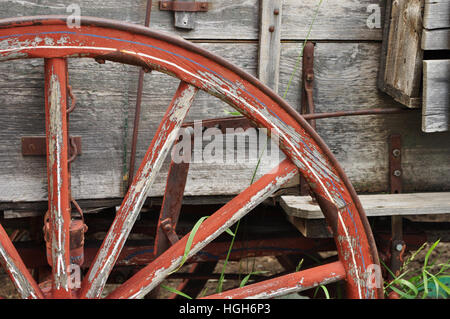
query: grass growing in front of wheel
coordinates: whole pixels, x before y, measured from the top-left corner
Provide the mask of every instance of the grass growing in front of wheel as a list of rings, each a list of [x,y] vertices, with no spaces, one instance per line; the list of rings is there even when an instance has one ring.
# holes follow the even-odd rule
[[[450,259],[443,263],[437,262],[439,256],[432,260],[431,255],[441,241],[437,240],[427,250],[422,267],[416,270],[409,269],[408,266],[417,256],[422,251],[430,244],[425,243],[404,262],[400,270],[400,274],[397,276],[382,262],[383,265],[387,270],[394,280],[385,283],[384,290],[386,297],[393,293],[397,294],[402,299],[411,299],[440,298],[447,299],[450,295]]]

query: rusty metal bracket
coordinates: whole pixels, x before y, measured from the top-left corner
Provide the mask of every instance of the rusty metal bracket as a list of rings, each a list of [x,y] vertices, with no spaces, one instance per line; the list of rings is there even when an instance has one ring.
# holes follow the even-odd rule
[[[200,2],[190,1],[186,2],[178,1],[159,1],[159,8],[161,11],[190,12],[207,12],[209,8],[209,2]]]
[[[306,42],[303,52],[302,69],[302,78],[301,101],[301,105],[300,112],[303,116],[303,114],[314,114],[315,110],[314,102],[313,98],[314,78],[314,44],[311,42]],[[307,195],[311,194],[309,186],[304,178],[301,175],[300,180],[300,195]],[[316,128],[316,123],[314,119],[309,119],[308,122],[315,130]]]
[[[176,243],[179,239],[174,229],[171,218],[167,218],[161,221],[161,227],[167,237],[172,245]]]
[[[394,134],[389,137],[389,173],[390,189],[390,193],[394,194],[402,192],[402,178],[401,155],[401,136],[397,134]]]
[[[176,1],[160,1],[159,6],[160,10],[169,11],[174,11],[174,26],[182,29],[191,30],[195,28],[195,12],[204,12],[208,11],[210,4],[209,2],[198,2],[187,0],[180,0]]]
[[[402,178],[401,155],[401,136],[398,134],[389,135],[389,170],[390,194],[397,194],[402,192]],[[390,267],[392,272],[397,276],[403,263],[403,257],[406,247],[403,237],[403,231],[402,216],[391,216],[391,233],[392,237],[391,250],[391,256]]]
[[[22,155],[25,156],[46,156],[46,140],[45,136],[24,136],[26,137],[21,137]],[[76,150],[76,155],[81,155],[81,136],[71,136],[70,138],[71,152],[71,156],[74,156],[75,152],[73,151]]]

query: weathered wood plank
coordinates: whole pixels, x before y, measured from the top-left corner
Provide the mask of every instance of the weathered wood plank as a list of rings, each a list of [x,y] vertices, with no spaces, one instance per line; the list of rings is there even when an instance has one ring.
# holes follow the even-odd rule
[[[72,168],[73,193],[76,199],[116,198],[123,195],[122,183],[123,169],[128,167],[131,136],[131,127],[135,102],[138,68],[108,62],[102,66],[89,59],[70,60],[69,79],[78,101],[77,109],[71,115],[71,134],[82,136],[83,154],[74,161]],[[317,130],[327,143],[359,192],[379,192],[388,190],[387,136],[394,132],[402,134],[404,145],[402,152],[404,189],[409,192],[418,190],[425,191],[450,190],[448,179],[450,175],[450,137],[449,133],[422,134],[420,111],[411,114],[327,119],[317,121]],[[26,60],[0,64],[0,167],[0,201],[38,201],[46,199],[45,158],[21,157],[20,135],[42,135],[44,131],[42,60]],[[315,47],[315,87],[314,95],[317,112],[364,109],[374,107],[391,107],[399,105],[376,90],[376,76],[380,47],[379,43],[319,43]],[[185,192],[188,196],[206,195],[228,196],[241,192],[250,182],[257,161],[250,161],[244,164],[223,164],[192,163]],[[138,143],[137,164],[142,158],[178,83],[175,79],[159,73],[145,74],[141,122]],[[219,54],[253,75],[257,73],[257,43],[203,43],[205,48]],[[200,91],[186,121],[229,116],[230,106]],[[301,47],[300,43],[282,43],[280,65],[280,93],[284,93]],[[300,104],[300,69],[294,77],[286,98],[293,107]],[[162,196],[168,165],[166,162],[151,191],[151,196]],[[275,165],[267,159],[260,168],[257,177]]]
[[[422,35],[422,42],[421,46],[423,50],[450,50],[450,29],[436,30],[432,30],[432,31],[424,29]]]
[[[281,36],[282,4],[283,0],[260,0],[260,26],[258,66],[258,76],[260,80],[276,92],[278,92],[279,74],[279,68],[281,44],[280,40]]]
[[[429,29],[450,28],[450,0],[425,0],[424,12],[423,19],[423,24],[424,28]]]
[[[160,11],[158,1],[153,1],[151,17],[151,28],[162,31],[174,33],[189,39],[222,39],[257,40],[259,33],[258,13],[259,9],[258,0],[216,0],[211,2],[208,12],[196,13],[196,27],[191,30],[184,30],[174,27],[174,13],[169,11]],[[323,2],[311,33],[310,40],[380,40],[382,35],[380,21],[384,3],[377,0],[328,0]],[[135,23],[142,25],[145,15],[146,0],[132,1],[112,0],[108,1],[86,0],[75,1],[80,7],[81,15],[106,18]],[[281,38],[287,40],[300,40],[306,37],[318,0],[284,0],[283,5],[284,12]],[[71,0],[8,0],[0,2],[0,18],[20,16],[58,14],[72,14],[66,10],[68,5],[75,3]]]
[[[446,192],[438,193],[385,194],[363,195],[358,196],[367,216],[370,217],[410,215],[437,214],[450,214],[450,193]],[[319,206],[311,202],[311,196],[281,196],[280,205],[288,215],[304,219],[323,219],[324,216]]]
[[[421,48],[422,22],[422,12],[423,0],[399,0],[388,3],[386,10],[382,56],[379,75],[378,84],[379,89],[389,94],[397,101],[409,107],[420,107],[420,85],[421,81],[423,52]]]
[[[431,60],[429,61],[424,61],[423,70],[424,68],[423,89],[423,99],[422,122],[422,130],[426,133],[448,131],[450,127],[449,123],[450,115],[450,60]]]

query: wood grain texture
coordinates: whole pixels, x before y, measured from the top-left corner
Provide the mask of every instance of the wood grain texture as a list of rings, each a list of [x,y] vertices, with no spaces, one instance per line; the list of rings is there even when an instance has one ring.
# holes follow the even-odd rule
[[[425,0],[424,12],[423,19],[423,24],[424,28],[429,29],[450,28],[450,0]]]
[[[426,133],[448,131],[450,126],[450,60],[431,60],[429,61],[424,61],[423,99],[422,122],[422,130]]]
[[[421,81],[423,52],[421,48],[422,22],[422,12],[423,0],[399,0],[390,2],[389,1],[386,10],[382,57],[380,68],[378,85],[379,89],[389,94],[397,101],[409,107],[420,107],[420,85]]]
[[[259,30],[258,13],[259,9],[258,0],[213,0],[208,11],[196,14],[196,21],[195,28],[191,30],[178,29],[174,25],[174,13],[169,11],[160,11],[158,1],[153,1],[151,17],[151,28],[176,34],[189,39],[215,39],[258,40]],[[375,27],[371,28],[366,24],[372,13],[367,8],[371,5],[379,6],[383,11],[383,2],[376,0],[364,0],[360,1],[348,0],[327,0],[322,4],[311,34],[310,40],[381,40],[381,28]],[[127,1],[115,0],[106,1],[88,0],[80,0],[75,2],[80,6],[82,16],[92,16],[112,19],[139,24],[143,24],[145,16],[146,0]],[[297,40],[306,38],[318,0],[283,0],[284,13],[281,34],[282,39]],[[65,10],[69,4],[75,3],[71,0],[5,0],[0,2],[0,18],[20,16],[56,14],[71,14]]]
[[[130,140],[138,72],[137,68],[108,62],[102,66],[88,59],[69,60],[69,80],[78,99],[77,108],[70,116],[71,134],[82,136],[83,154],[72,164],[72,186],[75,199],[92,199],[115,198],[123,196],[122,181],[123,166],[129,163]],[[410,114],[327,119],[317,120],[317,130],[331,149],[359,192],[387,191],[388,187],[387,136],[393,132],[401,133],[404,143],[402,154],[405,191],[434,191],[449,190],[450,162],[450,137],[448,133],[425,134],[421,132],[421,115],[414,112]],[[0,64],[0,165],[0,201],[37,201],[46,200],[45,159],[37,157],[21,157],[20,135],[42,135],[44,131],[43,110],[43,65],[41,60],[25,60]],[[376,77],[380,48],[380,43],[330,43],[316,43],[315,58],[316,87],[314,94],[317,112],[399,106],[393,100],[376,90]],[[186,195],[225,196],[239,193],[249,185],[257,161],[241,164],[221,164],[193,163],[187,179]],[[178,80],[156,72],[145,75],[141,122],[138,143],[137,164],[142,158],[159,122],[177,87]],[[253,75],[257,73],[257,43],[202,43],[205,48],[222,56]],[[230,106],[199,91],[186,121],[229,116]],[[280,93],[284,93],[301,45],[297,43],[283,43],[281,47],[280,70]],[[294,108],[300,104],[300,71],[299,69],[285,98]],[[150,196],[162,196],[168,165],[166,161],[151,191]],[[276,164],[265,159],[257,174],[257,178]]]
[[[423,50],[450,50],[450,29],[428,30],[424,29],[422,35],[422,42],[421,46]]]
[[[260,27],[259,44],[258,67],[258,76],[261,81],[278,93],[279,73],[279,68],[281,44],[282,7],[282,0],[260,0],[259,4],[260,8]]]
[[[439,193],[422,193],[400,194],[385,194],[363,195],[358,196],[363,206],[367,216],[372,217],[399,215],[450,214],[450,193],[446,192]],[[288,215],[304,219],[324,219],[323,214],[319,206],[311,202],[311,196],[281,196],[280,205]]]

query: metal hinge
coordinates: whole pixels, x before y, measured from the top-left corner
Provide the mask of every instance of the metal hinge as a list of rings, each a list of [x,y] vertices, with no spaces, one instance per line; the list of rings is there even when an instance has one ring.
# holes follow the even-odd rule
[[[174,23],[175,27],[185,29],[194,29],[195,25],[195,12],[204,12],[208,11],[210,4],[209,2],[198,2],[186,0],[180,0],[176,1],[159,1],[159,9],[163,11],[174,11],[175,19]]]

